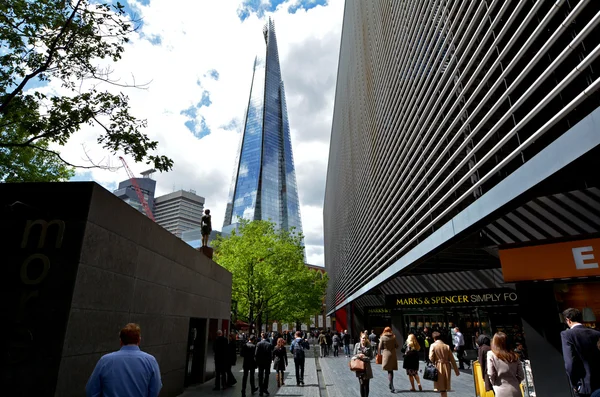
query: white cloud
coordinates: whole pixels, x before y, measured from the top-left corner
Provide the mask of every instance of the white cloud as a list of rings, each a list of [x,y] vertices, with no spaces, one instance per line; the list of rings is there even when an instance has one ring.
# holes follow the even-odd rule
[[[262,30],[264,19],[252,14],[242,22],[237,14],[241,1],[213,1],[179,0],[176,7],[171,0],[152,0],[146,5],[129,0],[130,6],[136,10],[143,23],[138,35],[128,44],[122,60],[114,65],[114,77],[119,76],[125,81],[150,82],[146,90],[129,89],[124,92],[129,96],[133,115],[148,120],[147,135],[159,142],[159,152],[172,158],[176,164],[171,172],[153,175],[157,181],[157,196],[178,189],[192,189],[206,198],[206,207],[211,209],[214,225],[218,230],[222,224],[245,110],[249,95],[254,57],[265,51]],[[310,263],[323,265],[322,228],[322,207],[343,9],[343,0],[330,0],[326,6],[318,6],[309,10],[299,9],[292,15],[287,12],[288,6],[298,1],[289,1],[278,6],[274,13],[268,13],[275,21],[283,77],[286,91],[301,209],[303,228],[308,240],[307,256]],[[107,155],[95,142],[99,131],[87,129],[75,135],[61,151],[67,159],[81,164],[83,155],[81,144],[85,144],[92,157],[99,159]],[[198,140],[184,124],[190,117],[180,113],[201,101],[204,90],[209,93],[211,105],[198,108],[195,121],[199,123],[203,118],[211,133]],[[123,169],[116,173],[94,169],[90,174],[95,181],[107,185],[126,179]],[[128,160],[133,172],[137,174],[150,167]],[[218,72],[218,80],[210,76],[212,69]],[[233,130],[226,130],[227,125],[235,125]],[[110,161],[118,165],[116,157]],[[58,89],[52,85],[46,89]]]

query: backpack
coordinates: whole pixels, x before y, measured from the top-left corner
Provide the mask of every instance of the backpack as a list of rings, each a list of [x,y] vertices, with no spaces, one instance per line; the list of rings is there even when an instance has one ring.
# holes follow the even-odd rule
[[[295,340],[291,343],[290,351],[293,355],[294,359],[304,359],[305,357],[304,346],[304,342]]]

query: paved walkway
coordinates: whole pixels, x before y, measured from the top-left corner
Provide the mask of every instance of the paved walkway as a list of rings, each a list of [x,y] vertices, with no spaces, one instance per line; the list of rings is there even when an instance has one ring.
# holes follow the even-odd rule
[[[269,379],[269,388],[270,396],[319,397],[360,397],[358,381],[354,373],[349,370],[348,365],[349,359],[342,354],[338,357],[329,356],[322,359],[318,358],[318,348],[314,347],[307,354],[305,365],[305,387],[296,387],[295,376],[295,368],[290,354],[288,352],[288,361],[289,365],[285,373],[285,385],[277,389],[275,374],[272,370]],[[223,391],[213,391],[214,379],[200,385],[190,387],[179,397],[199,397],[203,396],[240,397],[242,378],[241,359],[238,359],[238,365],[232,369],[238,381],[236,385]],[[452,376],[452,390],[449,395],[459,397],[475,396],[472,374],[472,370],[462,370],[459,377]],[[370,397],[392,396],[388,387],[387,372],[382,371],[380,366],[375,364],[373,359],[372,364],[374,376],[370,384]],[[409,391],[410,383],[402,367],[402,361],[399,361],[399,370],[394,372],[394,383],[396,394],[401,396],[414,395]],[[413,394],[420,397],[438,397],[439,393],[433,392],[433,382],[422,380],[423,392]],[[248,384],[246,394],[250,397],[250,385]],[[421,363],[421,371],[425,365]]]
[[[360,397],[359,383],[354,373],[349,370],[348,364],[349,359],[340,354],[340,357],[329,356],[318,360],[322,371],[324,380],[326,385],[327,395],[321,397]],[[405,396],[414,394],[410,392],[410,383],[405,371],[402,367],[402,361],[397,362],[399,370],[394,372],[394,386],[396,390],[396,394],[391,393],[388,386],[387,371],[381,370],[381,365],[376,365],[373,359],[372,364],[371,363],[374,377],[370,382],[370,397],[376,397],[398,395]],[[464,397],[475,396],[473,379],[471,370],[462,370],[459,377],[452,376],[451,383],[453,390],[449,392],[449,396]],[[439,397],[439,393],[433,391],[433,382],[421,379],[421,384],[423,388],[423,392],[414,393],[415,396],[424,397]],[[421,362],[420,369],[422,371],[425,363]]]

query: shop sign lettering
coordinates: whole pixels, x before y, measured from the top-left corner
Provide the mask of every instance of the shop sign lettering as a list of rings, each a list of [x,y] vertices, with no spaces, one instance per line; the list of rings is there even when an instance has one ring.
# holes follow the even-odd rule
[[[391,310],[386,308],[381,307],[379,308],[370,308],[368,309],[368,313],[371,315],[389,315],[391,314]]]
[[[518,303],[518,297],[515,291],[501,290],[492,290],[486,293],[474,292],[468,292],[453,294],[433,294],[413,296],[399,295],[388,297],[387,301],[389,306],[398,307],[442,306],[465,305],[491,305],[514,304]]]

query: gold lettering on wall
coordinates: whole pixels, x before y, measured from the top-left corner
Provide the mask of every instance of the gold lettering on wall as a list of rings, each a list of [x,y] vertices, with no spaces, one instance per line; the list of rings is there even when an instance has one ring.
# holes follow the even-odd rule
[[[29,241],[30,233],[33,227],[37,225],[41,227],[37,248],[43,248],[44,246],[47,233],[50,226],[56,226],[58,229],[55,245],[55,248],[60,248],[62,245],[65,229],[65,222],[61,220],[53,220],[49,222],[41,219],[34,220],[28,220],[26,224],[21,244],[21,248],[26,248]]]

